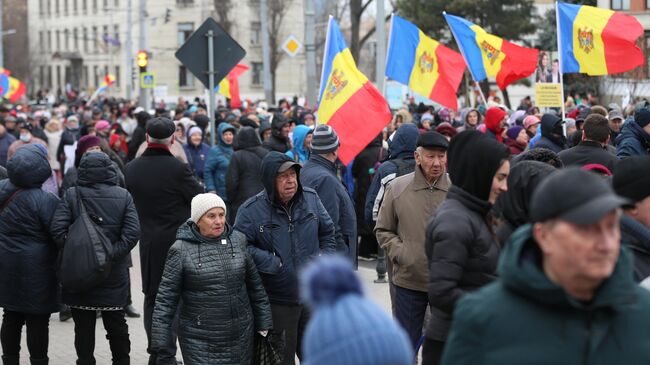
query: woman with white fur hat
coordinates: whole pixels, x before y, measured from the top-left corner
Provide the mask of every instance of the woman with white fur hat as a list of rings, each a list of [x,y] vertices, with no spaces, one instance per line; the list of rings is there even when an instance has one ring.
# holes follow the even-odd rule
[[[171,326],[175,315],[180,306],[180,321],[178,336],[184,364],[252,364],[254,331],[261,332],[273,328],[270,303],[254,263],[247,251],[245,235],[232,229],[226,222],[226,203],[217,195],[212,193],[198,194],[191,201],[191,218],[179,228],[176,241],[169,251],[153,314],[152,335],[152,346],[155,350],[170,341]]]

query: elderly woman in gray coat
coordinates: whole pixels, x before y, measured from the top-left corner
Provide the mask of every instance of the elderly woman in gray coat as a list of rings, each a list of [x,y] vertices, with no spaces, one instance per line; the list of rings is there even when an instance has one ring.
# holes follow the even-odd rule
[[[263,333],[273,327],[270,304],[253,260],[246,250],[246,238],[242,233],[232,230],[226,222],[226,206],[222,199],[214,193],[196,195],[191,202],[191,218],[179,228],[176,242],[169,250],[153,314],[152,337],[152,347],[156,349],[168,343],[174,316],[180,305],[180,320],[178,335],[184,363],[188,365],[209,364],[252,364],[254,331]]]

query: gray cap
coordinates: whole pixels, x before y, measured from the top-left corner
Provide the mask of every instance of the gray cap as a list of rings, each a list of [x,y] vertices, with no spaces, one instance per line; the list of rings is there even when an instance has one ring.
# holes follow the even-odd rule
[[[616,109],[609,111],[608,118],[610,120],[619,119],[624,120],[623,114],[622,114],[620,110]]]

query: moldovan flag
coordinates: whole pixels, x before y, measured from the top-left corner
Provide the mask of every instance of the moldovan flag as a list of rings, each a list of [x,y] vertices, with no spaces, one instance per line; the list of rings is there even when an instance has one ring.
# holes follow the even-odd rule
[[[450,109],[457,109],[457,91],[465,69],[465,63],[461,54],[452,50],[426,35],[412,23],[394,14],[392,14],[385,76],[408,86],[415,92]]]
[[[475,81],[480,81],[490,77],[495,77],[498,86],[503,90],[508,85],[518,80],[529,76],[536,70],[537,64],[538,50],[520,46],[488,33],[480,27],[460,17],[444,13],[443,14],[472,74]]]
[[[644,30],[640,23],[634,17],[607,9],[603,9],[589,6],[568,4],[557,2],[558,25],[558,35],[561,46],[560,59],[562,63],[561,68],[563,73],[585,73],[589,75],[604,75],[625,72],[644,64],[644,57],[642,51],[636,44],[636,39],[643,34]]]
[[[346,165],[377,136],[390,121],[392,117],[388,104],[382,95],[357,68],[353,58],[345,42],[339,27],[335,20],[330,16],[325,47],[317,113],[319,123],[328,124],[335,130],[340,140],[339,159]]]
[[[238,108],[242,105],[239,92],[239,87],[238,78],[245,72],[250,68],[243,64],[237,64],[220,83],[216,87],[215,91],[221,94],[230,99],[230,104],[231,108]]]
[[[9,77],[9,90],[5,93],[4,97],[8,99],[10,103],[16,103],[26,92],[26,88],[24,83],[13,77]]]

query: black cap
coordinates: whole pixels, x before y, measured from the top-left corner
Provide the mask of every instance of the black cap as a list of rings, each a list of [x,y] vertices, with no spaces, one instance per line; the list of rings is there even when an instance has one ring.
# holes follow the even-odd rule
[[[616,168],[613,179],[613,186],[616,193],[637,203],[650,195],[650,156],[632,156],[619,161],[616,165]]]
[[[162,117],[158,117],[148,120],[146,127],[146,132],[151,138],[160,139],[164,139],[169,137],[173,135],[175,131],[175,126],[171,119],[166,118]]]
[[[627,199],[618,196],[607,182],[595,174],[576,167],[571,167],[555,172],[541,182],[534,192],[531,201],[530,217],[532,222],[542,222],[554,219],[559,219],[580,225],[585,225],[594,223],[613,210],[629,203]],[[579,183],[579,189],[574,188]]]
[[[447,150],[449,146],[449,143],[446,137],[439,133],[434,131],[427,131],[427,132],[420,134],[417,139],[416,144],[417,147],[421,147],[429,149],[435,148],[439,148]]]

